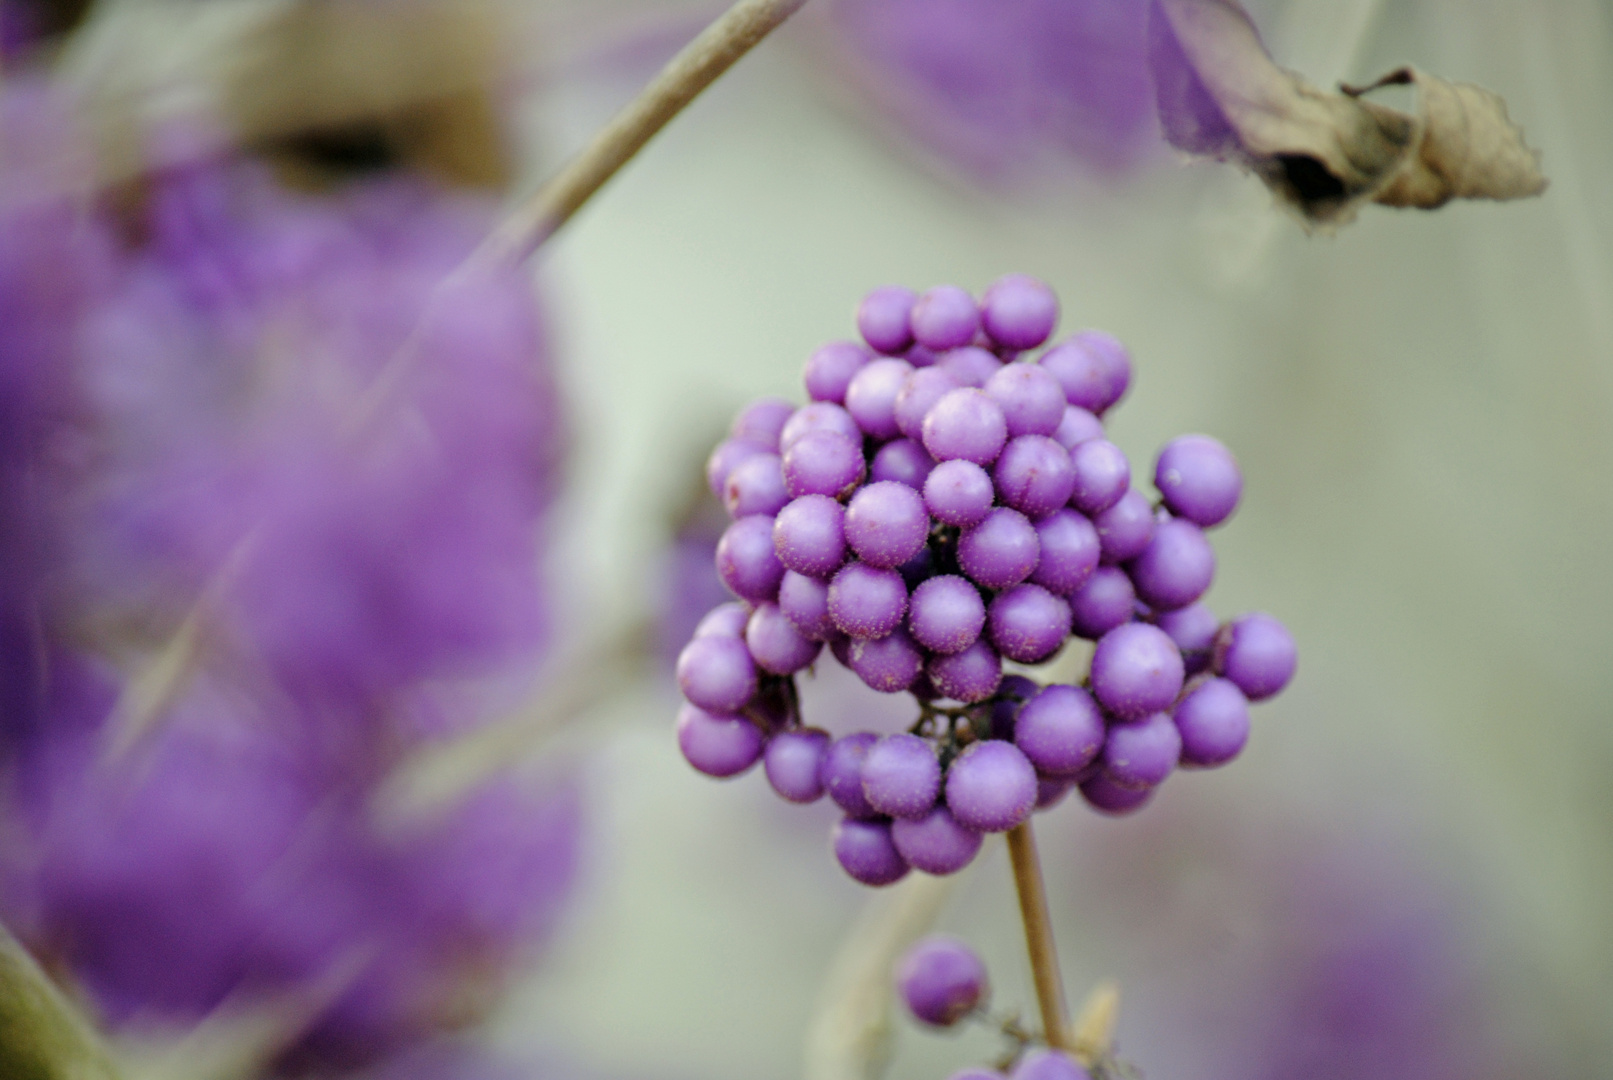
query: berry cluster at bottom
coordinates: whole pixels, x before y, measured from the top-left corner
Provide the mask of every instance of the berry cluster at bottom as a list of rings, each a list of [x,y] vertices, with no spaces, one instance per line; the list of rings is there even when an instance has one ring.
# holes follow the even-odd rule
[[[974,859],[983,833],[1009,830],[1076,787],[1091,806],[1114,815],[1138,809],[1174,768],[1224,765],[1242,749],[1249,730],[1248,704],[1281,691],[1296,667],[1293,641],[1278,620],[1257,613],[1222,623],[1200,600],[1214,579],[1215,555],[1204,532],[1231,516],[1242,493],[1242,474],[1227,448],[1206,436],[1186,435],[1164,446],[1154,466],[1157,503],[1131,487],[1130,461],[1105,435],[1101,417],[1130,387],[1131,358],[1113,337],[1090,330],[1029,356],[1050,337],[1059,309],[1051,289],[1015,274],[993,284],[978,301],[959,288],[874,290],[857,310],[864,343],[834,342],[815,351],[805,368],[808,405],[767,398],[744,408],[708,462],[708,480],[734,519],[716,547],[717,573],[739,600],[709,612],[678,659],[680,747],[694,768],[718,778],[740,774],[762,759],[772,787],[792,803],[829,796],[846,814],[833,833],[834,854],[852,877],[871,886],[892,883],[914,868],[933,874],[953,873]],[[837,739],[802,722],[794,676],[816,662],[823,646],[875,691],[912,694],[920,713],[910,732],[882,737],[866,731]],[[1042,685],[1003,666],[1049,661],[1072,636],[1096,641],[1089,674],[1079,685]]]

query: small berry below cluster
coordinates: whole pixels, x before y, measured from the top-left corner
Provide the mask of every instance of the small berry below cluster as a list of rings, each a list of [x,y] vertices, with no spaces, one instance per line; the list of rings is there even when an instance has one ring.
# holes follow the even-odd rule
[[[1138,810],[1174,769],[1220,766],[1240,753],[1249,732],[1248,704],[1280,692],[1296,668],[1294,642],[1278,620],[1256,613],[1223,623],[1200,601],[1215,575],[1215,554],[1204,532],[1230,518],[1242,493],[1242,474],[1228,449],[1212,438],[1190,434],[1167,443],[1155,462],[1156,501],[1132,488],[1129,460],[1104,434],[1102,418],[1130,387],[1128,350],[1107,334],[1087,330],[1031,356],[1054,331],[1058,301],[1041,281],[1013,274],[991,285],[978,302],[961,288],[879,288],[864,298],[856,317],[863,341],[825,344],[806,363],[807,405],[766,398],[746,407],[708,461],[708,481],[734,519],[716,547],[717,571],[738,600],[710,611],[678,659],[680,747],[694,768],[714,777],[737,776],[761,760],[770,783],[788,801],[806,803],[827,795],[846,813],[832,836],[835,855],[851,877],[870,885],[890,884],[910,870],[948,874],[971,862],[985,833],[1009,830],[1075,788],[1101,813]],[[912,694],[920,715],[906,734],[831,736],[802,722],[794,677],[817,662],[823,647],[877,692]],[[1003,666],[1049,661],[1072,636],[1096,641],[1089,674],[1080,685],[1042,685]]]
[[[1087,1080],[1110,1075],[1111,1056],[1106,1053],[1093,1072],[1070,1055],[1050,1047],[1033,1045],[1042,1039],[1022,1029],[1013,1014],[999,1020],[986,1013],[989,984],[986,968],[977,953],[962,940],[946,935],[930,935],[911,946],[898,963],[895,974],[896,990],[913,1017],[931,1028],[947,1028],[969,1019],[1000,1026],[1003,1034],[1012,1041],[1012,1049],[999,1063],[1000,1069],[974,1065],[954,1073],[948,1080]]]

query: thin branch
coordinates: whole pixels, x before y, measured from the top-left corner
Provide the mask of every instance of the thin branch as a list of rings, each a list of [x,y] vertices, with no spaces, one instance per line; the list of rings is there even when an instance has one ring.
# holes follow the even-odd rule
[[[1006,834],[1045,1038],[1050,1046],[1067,1051],[1075,1051],[1066,1017],[1065,1001],[1044,885],[1031,824],[1028,820]]]
[[[654,80],[594,137],[589,145],[502,223],[488,240],[486,254],[516,261],[528,256],[563,225],[580,207],[680,111],[734,63],[803,5],[806,0],[740,0],[672,59]]]

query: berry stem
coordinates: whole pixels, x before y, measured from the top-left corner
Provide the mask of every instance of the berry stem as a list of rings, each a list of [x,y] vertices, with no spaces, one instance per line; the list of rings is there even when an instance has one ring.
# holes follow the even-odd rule
[[[1073,1052],[1066,1016],[1065,1001],[1043,879],[1030,820],[1006,832],[1008,845],[1045,1036],[1049,1046]]]
[[[487,242],[492,254],[516,261],[526,258],[548,239],[667,123],[728,68],[803,5],[806,0],[739,0],[681,51],[662,70],[650,84],[597,133],[589,144],[502,223]]]

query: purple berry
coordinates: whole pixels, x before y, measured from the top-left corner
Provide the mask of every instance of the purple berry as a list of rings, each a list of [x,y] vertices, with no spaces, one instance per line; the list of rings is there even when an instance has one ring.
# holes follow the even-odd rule
[[[1181,739],[1180,763],[1185,767],[1204,768],[1219,766],[1234,759],[1244,747],[1251,729],[1247,699],[1234,683],[1226,679],[1210,678],[1191,686],[1176,706],[1172,717]]]
[[[882,481],[867,485],[856,492],[847,504],[844,521],[844,532],[847,543],[863,562],[875,567],[893,568],[904,564],[925,547],[930,521],[923,499],[913,488],[894,481]]]
[[[852,378],[872,357],[868,350],[858,343],[842,341],[829,343],[816,350],[807,361],[804,372],[804,383],[809,397],[814,401],[843,404],[847,388]]]
[[[729,514],[735,518],[758,514],[774,515],[790,500],[784,485],[780,456],[768,452],[747,458],[730,471],[724,486],[722,500]]]
[[[1214,551],[1201,529],[1189,521],[1169,518],[1157,523],[1149,544],[1126,568],[1140,600],[1156,611],[1168,611],[1187,606],[1203,595],[1213,580],[1216,563]]]
[[[1038,585],[1026,583],[1006,589],[997,595],[988,608],[988,624],[991,641],[1001,655],[1016,662],[1032,664],[1044,661],[1061,647],[1070,634],[1071,610],[1068,602]]]
[[[1037,531],[1024,514],[1012,509],[1001,507],[991,510],[981,522],[961,534],[958,546],[959,566],[971,580],[987,588],[1001,589],[1025,580],[1034,572],[1039,561],[1040,549]]]
[[[697,770],[712,777],[724,778],[739,775],[753,766],[763,752],[763,736],[755,724],[743,717],[710,713],[692,704],[685,704],[680,709],[676,724],[677,737],[680,748],[688,762]]]
[[[980,313],[974,300],[968,292],[956,286],[942,285],[928,290],[919,297],[911,312],[910,321],[913,336],[919,344],[931,350],[942,351],[968,345],[973,341],[980,326]]]
[[[852,878],[863,884],[876,887],[892,884],[906,875],[909,869],[892,842],[889,822],[862,820],[848,817],[837,823],[832,831],[832,844],[837,860]]]
[[[1115,784],[1132,788],[1157,786],[1174,770],[1181,755],[1183,744],[1182,738],[1170,714],[1158,711],[1136,722],[1115,724],[1108,731],[1102,756],[1104,774]]]
[[[922,440],[922,427],[924,418],[935,404],[950,391],[962,388],[966,385],[942,367],[929,367],[917,370],[907,377],[895,400],[894,413],[899,430],[908,438]]]
[[[985,640],[978,640],[956,654],[931,657],[925,669],[934,687],[942,697],[968,703],[986,700],[995,693],[1002,679],[1001,662],[994,649]]]
[[[845,407],[863,432],[877,439],[886,440],[899,434],[894,411],[896,397],[906,379],[915,370],[905,360],[883,357],[866,364],[851,381],[845,394]]]
[[[913,290],[894,285],[877,288],[866,295],[859,305],[856,315],[858,331],[872,348],[881,353],[899,354],[913,344],[910,315],[917,298]]]
[[[1283,624],[1273,617],[1262,613],[1254,613],[1239,617],[1221,630],[1216,643],[1213,668],[1216,672],[1233,682],[1250,701],[1260,701],[1279,693],[1292,678],[1297,665],[1297,653],[1293,639]]]
[[[883,737],[870,749],[862,765],[861,774],[865,797],[870,806],[881,813],[895,818],[916,819],[926,816],[935,805],[940,789],[942,772],[934,746],[926,739],[908,732]]]
[[[839,434],[861,446],[862,432],[849,412],[839,405],[828,402],[813,402],[796,409],[781,431],[778,452],[782,455],[799,439],[813,432],[826,431]]]
[[[743,440],[729,439],[718,444],[707,460],[706,471],[709,488],[719,500],[723,498],[727,480],[732,471],[745,461],[756,456],[770,453],[768,449]]]
[[[945,792],[947,806],[961,825],[984,832],[1000,832],[1013,828],[1028,818],[1033,809],[1037,793],[1037,778],[1032,764],[1018,748],[1005,741],[987,740],[971,744],[952,763],[947,773]]]
[[[744,641],[738,638],[716,635],[692,639],[679,654],[675,670],[676,679],[685,699],[697,706],[712,713],[732,713],[742,709],[757,691],[757,676],[754,662]]]
[[[737,415],[730,428],[731,436],[754,444],[770,451],[777,452],[780,434],[785,424],[793,414],[796,407],[783,398],[761,398],[749,404]]]
[[[1131,374],[1129,353],[1115,338],[1098,331],[1084,331],[1048,350],[1037,361],[1062,385],[1068,403],[1100,416],[1121,399],[1129,386]]]
[[[772,535],[774,519],[763,514],[741,518],[730,525],[718,542],[715,560],[719,577],[735,595],[754,604],[775,598],[784,570],[775,553]]]
[[[937,363],[937,367],[946,371],[958,380],[964,387],[981,388],[1004,366],[1002,361],[984,348],[967,346],[947,351]]]
[[[1113,629],[1130,621],[1135,613],[1136,599],[1134,588],[1130,578],[1118,567],[1099,565],[1087,582],[1069,595],[1072,612],[1072,630],[1076,635],[1089,640],[1096,640]]]
[[[1208,669],[1216,635],[1219,629],[1219,619],[1205,603],[1197,602],[1185,607],[1159,614],[1154,620],[1155,624],[1169,635],[1183,654],[1186,674],[1190,677]]]
[[[789,675],[810,665],[821,651],[821,641],[813,640],[800,633],[775,602],[764,602],[757,607],[750,617],[745,636],[746,644],[757,666],[766,671],[780,675]]]
[[[936,464],[919,442],[906,438],[899,438],[887,443],[877,451],[870,465],[870,480],[874,482],[892,481],[904,484],[920,492],[930,472]]]
[[[1063,506],[1069,500],[1074,489],[1075,475],[1070,455],[1056,441],[1041,435],[1020,435],[1006,444],[994,467],[994,485],[1001,501],[1007,506],[1020,510],[1032,518],[1039,518]]]
[[[1066,596],[1083,586],[1097,569],[1100,555],[1100,540],[1092,522],[1074,510],[1061,509],[1037,521],[1035,525],[1039,542],[1039,558],[1037,567],[1030,580],[1058,595]]]
[[[789,445],[782,456],[783,476],[787,493],[794,499],[809,494],[819,494],[838,498],[850,493],[863,478],[866,467],[860,444],[837,432],[822,430],[807,433]]]
[[[912,867],[929,874],[942,876],[956,872],[969,864],[978,853],[983,839],[980,833],[960,825],[944,805],[936,805],[924,817],[897,820],[892,823],[892,839],[901,855]]]
[[[982,327],[998,345],[1011,350],[1024,350],[1038,347],[1051,335],[1059,314],[1058,300],[1052,290],[1038,279],[1023,274],[1009,274],[993,283],[984,294],[980,305]]]
[[[806,494],[795,499],[782,508],[774,519],[773,540],[776,555],[783,566],[796,573],[822,578],[831,575],[843,565],[847,550],[844,533],[844,508],[838,501],[824,494]]]
[[[1020,708],[1014,730],[1013,740],[1040,773],[1052,777],[1074,777],[1091,764],[1103,749],[1105,738],[1105,723],[1097,704],[1086,690],[1077,686],[1055,684],[1044,688]]]
[[[1029,363],[1009,363],[993,374],[983,386],[983,391],[1002,407],[1010,438],[1026,435],[1052,436],[1060,427],[1067,407],[1061,386],[1047,371],[1038,365]]]
[[[942,523],[964,527],[976,525],[991,511],[995,498],[995,490],[991,478],[981,466],[969,461],[954,460],[938,463],[925,480],[923,495],[928,512]]]
[[[696,626],[691,638],[699,638],[709,636],[743,637],[750,614],[748,606],[739,602],[727,602],[714,608],[705,615]]]
[[[1129,788],[1117,784],[1102,772],[1082,782],[1078,786],[1083,797],[1094,809],[1111,816],[1121,816],[1138,810],[1150,800],[1155,789],[1147,787]]]
[[[871,732],[860,732],[833,741],[824,753],[820,770],[822,784],[832,800],[849,816],[857,818],[875,818],[880,815],[866,801],[861,782],[861,769],[868,753],[879,737]]]
[[[1091,1080],[1090,1073],[1072,1057],[1060,1051],[1049,1049],[1032,1049],[1023,1056],[1010,1075],[1010,1080]]]
[[[1129,489],[1130,477],[1129,463],[1122,451],[1107,439],[1094,439],[1079,444],[1069,453],[1074,479],[1070,503],[1089,516],[1098,514],[1110,508],[1124,496]]]
[[[1100,542],[1103,562],[1120,563],[1131,559],[1142,553],[1154,535],[1155,517],[1153,508],[1142,494],[1133,489],[1127,491],[1117,502],[1092,518]]]
[[[1236,509],[1242,490],[1242,476],[1234,457],[1222,443],[1208,436],[1188,435],[1173,440],[1162,449],[1156,462],[1154,481],[1167,508],[1175,515],[1207,528],[1223,523]]]
[[[788,801],[800,804],[812,803],[823,796],[824,786],[820,773],[830,742],[829,733],[815,728],[798,728],[780,732],[769,739],[763,756],[764,770],[770,784],[779,795]]]
[[[936,1027],[951,1027],[982,1004],[988,994],[988,980],[985,966],[975,952],[962,941],[947,935],[933,935],[916,942],[904,955],[897,966],[896,979],[898,990],[906,1006],[918,1020]]]
[[[804,637],[817,641],[826,641],[839,633],[828,614],[828,585],[821,580],[788,570],[781,580],[777,600],[780,611]]]
[[[831,581],[828,593],[828,611],[835,626],[850,637],[861,639],[872,639],[886,636],[899,626],[906,611],[907,593],[905,582],[895,570],[874,567],[854,561],[840,570]]]
[[[1072,451],[1080,443],[1104,437],[1104,429],[1101,421],[1087,410],[1066,404],[1058,427],[1051,436],[1068,451]]]
[[[897,693],[909,689],[923,669],[924,655],[906,632],[899,627],[883,637],[871,640],[853,639],[849,649],[847,666],[871,688],[882,693]]]
[[[1168,709],[1182,688],[1184,673],[1182,657],[1174,642],[1159,628],[1143,623],[1128,623],[1106,633],[1098,642],[1091,661],[1090,676],[1093,694],[1106,711],[1120,720],[1139,720],[1148,715]]]
[[[991,464],[1001,452],[1007,440],[1006,422],[1000,407],[980,390],[966,387],[946,394],[931,408],[922,425],[922,440],[927,450],[937,462],[959,459],[970,461],[983,466]]]
[[[986,621],[986,607],[976,587],[958,575],[940,575],[928,579],[916,587],[909,600],[908,625],[911,634],[919,644],[937,654],[949,655],[965,649],[979,638]]]

